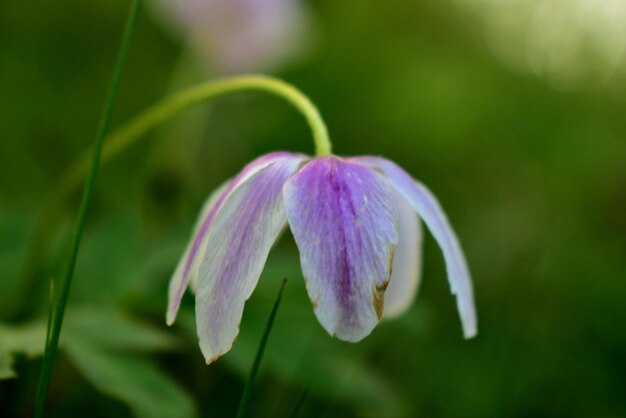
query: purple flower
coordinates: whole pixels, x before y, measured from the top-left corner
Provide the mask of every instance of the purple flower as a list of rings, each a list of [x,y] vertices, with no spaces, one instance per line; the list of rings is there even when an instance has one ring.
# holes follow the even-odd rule
[[[174,321],[183,294],[189,282],[195,282],[197,327],[202,353],[209,364],[230,349],[238,333],[245,303],[255,288],[272,245],[288,223],[298,246],[308,293],[319,321],[329,334],[346,341],[356,342],[369,335],[381,318],[395,316],[406,310],[414,298],[418,286],[421,233],[419,218],[427,225],[443,252],[452,291],[456,297],[465,337],[471,338],[478,332],[470,275],[459,243],[436,199],[429,191],[393,162],[379,157],[341,158],[333,155],[314,158],[299,154],[276,152],[261,157],[250,163],[232,180],[212,194],[205,205],[190,243],[171,280],[169,291],[168,325]]]

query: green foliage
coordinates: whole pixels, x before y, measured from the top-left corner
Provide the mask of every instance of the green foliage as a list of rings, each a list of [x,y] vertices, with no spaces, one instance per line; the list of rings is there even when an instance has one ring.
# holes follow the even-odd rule
[[[154,326],[135,320],[116,312],[99,309],[83,308],[68,311],[61,343],[63,351],[88,382],[105,395],[121,400],[129,406],[137,416],[190,417],[196,415],[193,400],[171,378],[156,367],[145,355],[151,352],[171,350],[180,347],[180,343],[170,334]],[[0,323],[0,379],[15,378],[14,364],[16,355],[24,355],[30,358],[42,356],[46,331],[45,320],[38,321],[19,326],[7,326]]]
[[[0,323],[0,379],[15,378],[16,374],[14,369],[15,357],[16,354],[22,354],[31,358],[40,356],[43,352],[46,331],[46,327],[44,322],[39,321],[21,326],[8,326]]]
[[[140,356],[108,351],[104,350],[90,342],[84,342],[79,339],[67,347],[68,354],[76,366],[90,383],[104,394],[121,400],[126,403],[137,417],[144,417],[183,418],[197,416],[193,400],[169,377],[144,358]]]
[[[0,354],[0,379],[5,379],[12,378],[16,377],[16,373],[13,369],[14,360],[10,353],[5,351],[1,351]]]

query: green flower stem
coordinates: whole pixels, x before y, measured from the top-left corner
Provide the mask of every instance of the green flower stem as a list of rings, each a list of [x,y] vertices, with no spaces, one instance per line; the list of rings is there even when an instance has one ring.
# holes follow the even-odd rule
[[[298,89],[280,80],[270,77],[258,75],[248,75],[214,80],[198,84],[164,99],[141,113],[106,137],[102,155],[103,163],[135,142],[151,129],[183,110],[195,104],[224,95],[251,90],[267,92],[285,99],[304,115],[312,131],[317,156],[330,155],[332,149],[327,129],[316,106]],[[34,286],[35,276],[39,273],[37,269],[41,262],[42,254],[46,254],[50,237],[54,230],[54,222],[58,215],[63,212],[63,206],[88,171],[90,160],[90,153],[86,152],[62,177],[58,187],[54,189],[44,206],[44,215],[37,221],[26,260],[22,295],[28,295]]]
[[[41,372],[34,415],[38,418],[43,416],[46,397],[59,342],[65,309],[68,299],[75,265],[83,231],[100,162],[104,140],[108,130],[111,114],[118,90],[121,73],[128,54],[131,39],[134,32],[142,1],[138,0],[133,1],[126,23],[120,48],[118,52],[112,78],[97,133],[91,161],[91,167],[84,189],[78,214],[73,233],[70,254],[65,268],[61,290],[57,306],[51,310],[52,318],[49,322],[48,334],[50,339],[46,341],[45,352]]]
[[[286,277],[283,281],[277,297],[274,304],[262,337],[247,381],[244,388],[244,391],[241,398],[237,415],[237,418],[245,418],[249,405],[251,397],[253,386],[269,336],[282,296],[287,281]]]
[[[244,91],[263,91],[280,97],[286,100],[304,115],[312,131],[317,156],[331,155],[332,149],[326,126],[322,119],[318,110],[311,100],[296,88],[285,82],[275,78],[259,75],[247,75],[209,81],[194,86],[177,93],[161,101],[143,112],[107,137],[103,153],[103,160],[107,160],[137,140],[151,129],[170,118],[179,112],[195,104],[221,96]],[[87,154],[65,175],[63,183],[70,188],[82,178],[88,164]]]

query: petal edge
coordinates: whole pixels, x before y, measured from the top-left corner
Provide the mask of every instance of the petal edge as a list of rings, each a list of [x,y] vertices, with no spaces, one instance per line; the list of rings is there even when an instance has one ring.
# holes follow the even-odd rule
[[[404,197],[394,190],[399,214],[399,242],[394,257],[391,277],[385,293],[385,301],[383,319],[391,319],[399,316],[409,309],[416,297],[421,279],[422,238],[423,234],[421,223],[413,207]]]
[[[382,170],[396,190],[406,198],[413,206],[418,214],[426,224],[441,248],[443,253],[452,293],[456,295],[457,306],[461,319],[465,339],[473,338],[477,333],[477,321],[471,277],[459,242],[446,216],[434,195],[422,184],[415,180],[394,162],[380,157],[359,157],[353,159],[369,166]]]

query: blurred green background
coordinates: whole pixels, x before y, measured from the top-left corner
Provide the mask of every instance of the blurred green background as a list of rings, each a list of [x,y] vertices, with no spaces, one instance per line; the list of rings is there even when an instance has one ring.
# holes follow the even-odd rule
[[[304,4],[306,27],[299,52],[287,61],[248,70],[264,70],[297,85],[318,105],[329,127],[336,152],[341,155],[381,154],[397,162],[436,192],[461,240],[473,275],[479,319],[479,337],[464,342],[439,249],[428,235],[425,241],[422,284],[417,301],[406,315],[380,324],[365,341],[353,345],[330,338],[317,323],[304,289],[296,248],[288,232],[274,248],[257,289],[246,306],[241,333],[231,353],[206,368],[195,337],[192,297],[187,296],[175,327],[165,327],[166,287],[205,196],[256,156],[278,149],[312,152],[310,133],[300,115],[279,100],[260,94],[244,94],[199,106],[161,126],[102,166],[78,262],[65,328],[48,401],[48,416],[138,417],[233,416],[266,319],[283,276],[290,278],[257,380],[250,416],[351,417],[622,417],[626,415],[626,90],[623,56],[598,58],[597,51],[624,51],[619,46],[599,44],[589,26],[601,31],[626,14],[623,3],[597,0],[617,13],[603,24],[554,27],[554,31],[588,45],[575,53],[567,42],[550,46],[568,56],[555,64],[548,46],[537,57],[523,40],[533,38],[532,25],[505,19],[495,20],[491,1],[400,0],[348,2],[325,0]],[[31,416],[40,364],[50,278],[57,278],[67,252],[69,231],[77,210],[80,189],[53,214],[44,209],[62,174],[92,143],[129,3],[121,0],[54,1],[0,1],[0,378],[0,416]],[[226,70],[211,66],[146,3],[138,25],[114,113],[113,128],[178,88],[223,74]],[[528,0],[497,6],[522,20],[541,2]],[[35,228],[42,218],[50,221],[50,246],[32,249]],[[543,15],[572,9],[572,3],[553,0]]]

